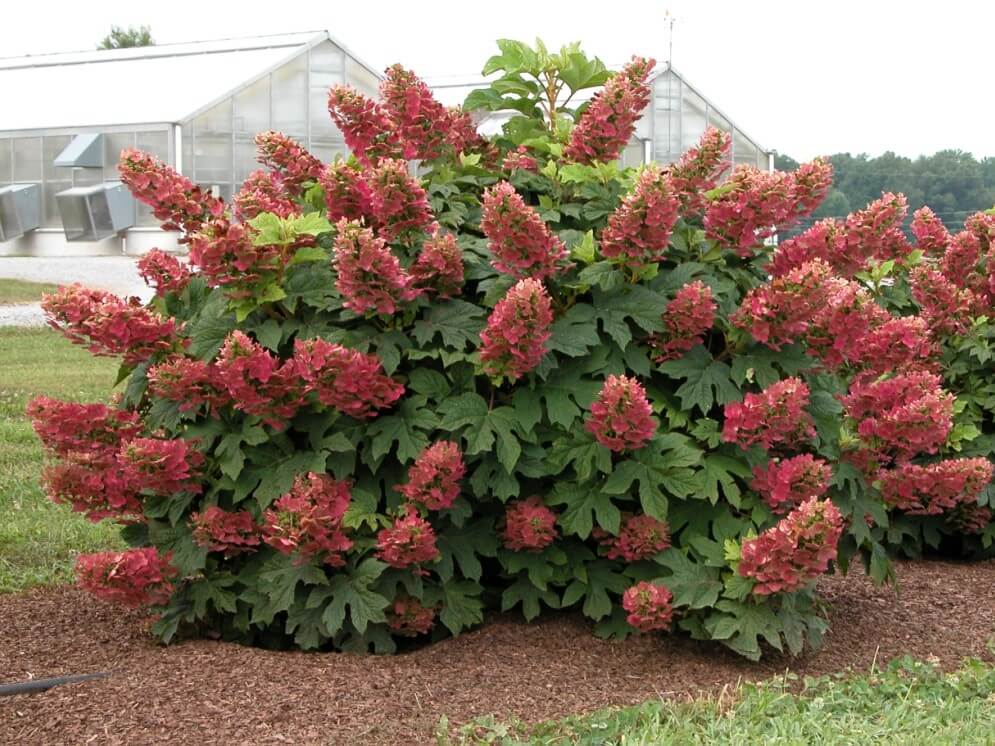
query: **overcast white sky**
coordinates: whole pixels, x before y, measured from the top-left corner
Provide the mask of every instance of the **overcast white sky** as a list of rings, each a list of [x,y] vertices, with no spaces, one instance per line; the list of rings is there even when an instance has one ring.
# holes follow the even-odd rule
[[[489,0],[485,3],[468,0],[376,0],[269,2],[246,0],[238,3],[178,0],[151,3],[129,0],[90,2],[47,0],[7,7],[0,29],[0,56],[92,48],[112,25],[150,24],[155,40],[164,43],[324,28],[378,69],[398,60],[424,76],[474,74],[492,52],[494,38],[545,39],[550,45],[575,40],[612,65],[635,53],[667,59],[666,9],[676,17],[673,48],[674,67],[761,145],[801,159],[841,151],[877,155],[888,149],[909,157],[950,147],[970,151],[979,157],[995,156],[995,97],[993,93],[995,4],[986,0],[908,1],[836,0],[832,2],[708,0]]]

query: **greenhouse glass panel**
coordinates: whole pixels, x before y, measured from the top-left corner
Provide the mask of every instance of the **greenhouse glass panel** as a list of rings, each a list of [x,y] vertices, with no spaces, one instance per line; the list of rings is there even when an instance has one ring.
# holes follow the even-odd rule
[[[11,140],[0,138],[0,185],[6,185],[12,183],[12,178],[11,170],[12,166],[11,147]]]
[[[380,80],[371,72],[358,62],[352,58],[347,56],[346,60],[345,77],[345,82],[355,88],[362,93],[372,98],[379,99],[379,88]]]
[[[733,141],[734,165],[747,164],[751,166],[756,166],[758,157],[758,148],[746,137],[737,128],[733,133]]]
[[[230,195],[233,166],[232,100],[227,99],[196,118],[193,122],[193,173],[191,178],[197,183],[209,188],[217,186],[219,194]]]
[[[103,169],[80,168],[72,170],[72,186],[89,186],[103,182]]]
[[[58,228],[62,226],[62,218],[57,204],[56,195],[57,194],[71,188],[73,184],[71,179],[51,181],[45,182],[42,186],[42,212],[41,227],[46,228]]]
[[[344,82],[344,53],[336,46],[327,41],[313,48],[310,52],[310,122],[311,150],[321,146],[326,152],[331,148],[334,152],[344,152],[343,138],[328,113],[328,92],[331,87]]]
[[[136,139],[136,147],[140,150],[153,154],[158,158],[166,162],[169,162],[169,132],[165,130],[157,130],[153,131],[143,131],[135,133]]]
[[[117,167],[120,157],[121,151],[127,148],[136,148],[135,132],[119,132],[117,133],[108,133],[104,135],[104,169],[110,178],[117,178]]]
[[[308,99],[307,82],[307,55],[303,54],[274,71],[271,78],[272,92],[272,128],[294,138],[302,143],[306,142],[307,132],[307,103]]]
[[[682,101],[681,150],[685,151],[697,144],[705,130],[707,123],[707,105],[705,101],[687,86],[682,85]]]
[[[681,91],[682,85],[680,79],[668,71],[657,79],[654,84],[653,133],[653,159],[661,163],[671,163],[679,157],[681,150]]]
[[[29,137],[27,138],[13,138],[13,182],[40,182],[42,178],[42,137]]]
[[[270,130],[270,77],[266,76],[236,95],[234,103],[235,127],[235,183],[237,188],[247,178],[248,174],[260,167],[256,159],[256,148],[254,142],[256,134]]]

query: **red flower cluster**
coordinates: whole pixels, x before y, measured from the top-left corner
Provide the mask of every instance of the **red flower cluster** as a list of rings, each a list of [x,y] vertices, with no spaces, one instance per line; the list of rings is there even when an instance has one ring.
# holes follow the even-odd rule
[[[991,482],[993,475],[993,465],[986,458],[961,458],[945,460],[923,466],[904,462],[892,470],[880,470],[876,476],[881,494],[886,504],[899,509],[910,515],[939,515],[953,510],[960,506],[976,504],[981,491]]]
[[[224,213],[225,206],[223,201],[212,196],[155,157],[134,149],[126,149],[121,153],[118,168],[122,180],[138,200],[152,207],[154,216],[163,222],[163,230],[183,230],[189,233],[200,229],[203,223]]]
[[[320,175],[318,181],[323,188],[328,220],[334,222],[343,219],[359,221],[369,214],[371,210],[370,189],[361,173],[343,161],[336,161],[325,168]]]
[[[661,362],[678,358],[695,346],[702,343],[704,335],[712,328],[717,307],[714,301],[711,288],[700,281],[692,281],[681,288],[667,306],[662,316],[665,332],[650,339],[650,344],[654,351],[654,361]]]
[[[634,134],[636,123],[649,102],[653,91],[646,81],[655,65],[655,60],[635,57],[619,72],[611,77],[594,97],[572,131],[570,141],[564,152],[565,158],[589,165],[592,161],[610,162],[618,158]]]
[[[913,268],[910,274],[911,292],[931,332],[938,335],[963,334],[971,327],[973,317],[983,313],[982,303],[971,289],[959,286],[946,278],[942,273],[924,264]]]
[[[503,181],[483,191],[481,229],[490,240],[489,248],[493,255],[492,264],[499,271],[517,278],[530,277],[542,278],[559,273],[564,269],[563,261],[567,256],[567,251],[562,241],[551,233],[550,229],[534,209],[526,204],[510,183]]]
[[[499,153],[496,146],[480,134],[470,113],[464,111],[460,105],[448,108],[449,118],[449,130],[447,134],[447,141],[457,154],[474,152],[482,155],[482,163],[492,166],[496,163]]]
[[[262,417],[266,423],[278,429],[295,414],[300,405],[303,393],[295,364],[291,361],[284,363],[242,332],[237,329],[228,336],[215,363],[216,381],[224,385],[235,408],[248,414]]]
[[[204,461],[203,454],[191,447],[187,440],[180,438],[167,440],[152,438],[135,438],[123,444],[119,456],[119,462],[126,479],[133,489],[163,495],[169,495],[179,492],[199,493],[203,488],[196,481],[197,471]]]
[[[601,238],[601,254],[610,259],[620,258],[623,264],[636,268],[661,261],[665,254],[673,227],[677,220],[679,203],[667,174],[657,166],[651,164],[641,172],[631,193],[627,195],[610,217]]]
[[[742,402],[730,403],[725,406],[725,418],[722,435],[723,441],[734,443],[745,449],[757,444],[767,448],[782,444],[793,445],[816,436],[812,418],[804,409],[808,402],[809,390],[806,384],[798,378],[789,377],[771,385],[758,394],[748,393]]]
[[[75,512],[85,512],[89,520],[96,522],[108,517],[126,518],[142,514],[142,505],[136,489],[131,485],[120,467],[118,455],[122,445],[141,433],[141,424],[137,413],[113,409],[101,404],[81,404],[62,402],[45,397],[37,397],[29,403],[26,410],[40,439],[48,450],[62,459],[62,463],[46,468],[43,474],[43,482],[47,496],[56,503],[70,504]]]
[[[26,413],[32,420],[34,429],[46,448],[59,455],[74,453],[97,455],[116,453],[122,442],[135,437],[141,432],[142,426],[138,413],[112,408],[100,403],[86,404],[64,402],[40,395],[30,401],[26,408]]]
[[[435,608],[425,607],[419,600],[402,594],[395,598],[393,603],[387,610],[386,614],[388,627],[393,633],[406,637],[415,637],[429,632],[433,627],[436,614]]]
[[[243,223],[233,223],[226,218],[218,218],[204,225],[200,231],[191,235],[189,239],[189,259],[191,264],[198,267],[213,286],[241,284],[250,283],[259,278],[261,273],[275,270],[282,267],[284,257],[283,247],[275,245],[253,245],[253,228]]]
[[[671,543],[668,524],[647,515],[632,515],[625,517],[618,536],[614,536],[600,529],[595,529],[593,536],[598,539],[601,546],[606,549],[606,558],[611,559],[622,559],[629,563],[648,559],[670,547]]]
[[[264,212],[272,213],[285,218],[300,211],[283,185],[282,180],[278,174],[271,171],[258,170],[249,174],[239,191],[232,200],[237,217],[244,222],[252,219]]]
[[[729,168],[732,143],[732,135],[712,127],[707,127],[697,145],[684,152],[678,162],[668,168],[671,183],[682,207],[682,213],[697,212],[703,210],[706,204],[704,193],[714,188],[722,175]]]
[[[480,356],[485,374],[494,379],[506,377],[513,382],[537,367],[547,351],[546,343],[551,335],[552,314],[550,297],[540,281],[533,279],[523,279],[511,288],[502,300],[498,302],[489,317],[486,328],[481,334]]]
[[[885,463],[893,457],[900,462],[920,453],[935,453],[945,441],[951,429],[954,397],[942,390],[940,376],[924,371],[914,371],[879,380],[858,379],[851,385],[849,393],[842,400],[847,416],[857,421],[857,431],[871,457]]]
[[[753,470],[754,478],[750,486],[759,493],[775,513],[782,514],[811,499],[818,498],[825,494],[829,487],[832,471],[825,460],[806,454],[781,460],[772,459],[764,466],[756,466]]]
[[[507,153],[502,163],[502,169],[507,171],[522,170],[537,173],[539,169],[538,161],[529,153],[527,146],[521,145],[516,149]]]
[[[182,357],[174,357],[150,368],[147,375],[149,391],[152,395],[178,403],[180,412],[187,412],[196,410],[207,403],[212,409],[232,403],[223,382],[218,376],[213,366],[209,362]]]
[[[916,239],[916,247],[925,253],[940,256],[944,254],[950,243],[951,237],[944,224],[933,212],[929,207],[925,206],[914,212],[911,226],[911,230]]]
[[[175,257],[159,249],[153,249],[137,260],[137,268],[140,275],[148,286],[155,289],[157,296],[161,297],[169,293],[181,293],[190,281],[191,274],[187,266]]]
[[[393,125],[386,111],[376,102],[347,85],[335,85],[329,91],[328,109],[333,121],[342,133],[346,144],[362,165],[369,165],[383,157],[404,157],[404,149],[393,132]]]
[[[459,446],[455,443],[447,441],[439,441],[423,449],[412,466],[408,467],[408,482],[395,488],[409,500],[419,504],[429,510],[442,510],[450,508],[460,493],[460,481],[464,476],[466,471]]]
[[[306,182],[316,182],[323,169],[322,163],[292,138],[281,133],[273,131],[256,134],[255,141],[258,151],[257,160],[279,175],[283,191],[292,197],[300,195]]]
[[[651,440],[656,432],[658,422],[652,417],[652,410],[644,388],[636,379],[621,375],[608,375],[605,380],[597,398],[591,405],[591,412],[585,424],[585,429],[592,434],[600,444],[615,452],[639,450]]]
[[[934,360],[939,353],[939,349],[931,337],[926,320],[919,316],[890,317],[887,313],[882,320],[861,337],[855,351],[856,363],[862,370],[862,375],[866,377],[880,375],[896,370],[930,369],[935,366]]]
[[[845,277],[851,276],[865,265],[866,257],[862,255],[851,256],[848,250],[844,223],[831,219],[824,219],[815,223],[802,233],[780,243],[772,256],[767,268],[770,274],[775,278],[784,276],[796,269],[814,260],[820,260]]]
[[[451,125],[451,113],[436,100],[428,86],[412,72],[396,64],[387,69],[380,86],[381,104],[391,122],[391,131],[403,144],[403,158],[410,159],[432,160],[439,157],[443,151]]]
[[[622,602],[623,609],[628,613],[626,620],[629,625],[642,632],[650,632],[660,630],[667,630],[671,627],[673,614],[672,603],[673,596],[668,588],[650,581],[642,581],[628,588],[623,595]]]
[[[396,568],[405,568],[435,560],[440,554],[436,544],[436,536],[432,527],[427,521],[420,517],[414,507],[409,505],[404,515],[396,519],[392,527],[380,530],[377,537],[377,556],[389,565]]]
[[[400,160],[385,159],[363,175],[369,191],[370,210],[378,235],[387,242],[408,239],[411,234],[420,234],[435,222],[426,193],[417,180],[408,173],[406,162]]]
[[[377,410],[389,407],[403,395],[405,389],[402,384],[383,374],[380,360],[375,355],[362,353],[321,339],[297,340],[294,345],[293,370],[302,382],[304,393],[316,392],[320,403],[355,418],[364,419],[376,416]]]
[[[839,511],[830,500],[820,500],[812,498],[799,506],[777,524],[755,538],[743,541],[741,550],[742,556],[738,568],[739,576],[755,579],[754,594],[761,595],[795,591],[826,572],[830,561],[836,559],[838,542],[843,529],[843,520]]]
[[[540,552],[557,538],[558,533],[555,527],[556,514],[544,504],[540,496],[532,496],[525,499],[511,502],[506,508],[506,524],[503,532],[504,546],[513,551]]]
[[[156,353],[172,350],[176,343],[176,325],[174,320],[165,318],[143,306],[137,298],[123,299],[109,292],[85,288],[78,284],[60,287],[55,293],[43,295],[42,307],[46,314],[49,326],[60,332],[73,343],[87,346],[92,355],[113,356],[122,355],[126,363],[133,364],[143,361]]]
[[[737,167],[720,195],[711,201],[706,210],[704,221],[707,236],[734,249],[740,256],[749,257],[758,244],[777,230],[812,212],[824,198],[831,185],[832,167],[827,161],[819,159],[801,166],[794,172],[767,172],[745,165]]]
[[[297,477],[290,491],[279,498],[263,515],[262,540],[283,554],[297,554],[303,560],[321,555],[324,563],[334,567],[345,565],[343,554],[352,547],[352,541],[348,538],[342,525],[342,519],[349,506],[351,498],[349,483],[335,480],[330,475],[311,472]]]
[[[336,287],[344,299],[343,305],[357,314],[363,314],[375,309],[377,313],[391,315],[395,313],[399,304],[414,299],[420,292],[412,286],[412,279],[404,270],[383,239],[375,236],[372,230],[354,222],[343,219],[338,222],[333,250],[334,254],[333,262],[337,272]]]
[[[462,251],[454,234],[444,233],[437,229],[430,238],[426,239],[411,269],[411,275],[417,289],[438,293],[440,298],[449,298],[459,295],[464,282],[464,272]]]
[[[976,505],[961,505],[952,513],[948,516],[948,520],[962,533],[968,535],[981,534],[993,520],[993,512],[990,507]]]
[[[80,555],[76,562],[76,576],[80,587],[103,600],[134,608],[142,606],[160,606],[166,604],[173,591],[173,580],[179,572],[170,563],[170,557],[160,555],[154,547],[148,547],[120,552],[107,552]]]
[[[903,194],[884,193],[881,198],[871,203],[865,208],[849,215],[846,221],[847,247],[859,247],[860,254],[865,257],[873,257],[882,261],[901,258],[911,252],[912,248],[905,237],[902,224],[908,210],[907,201]]]
[[[237,554],[254,550],[260,543],[260,529],[254,521],[251,513],[245,510],[230,512],[214,505],[200,512],[193,513],[190,518],[194,542],[212,552],[221,552],[228,556],[233,556]]]

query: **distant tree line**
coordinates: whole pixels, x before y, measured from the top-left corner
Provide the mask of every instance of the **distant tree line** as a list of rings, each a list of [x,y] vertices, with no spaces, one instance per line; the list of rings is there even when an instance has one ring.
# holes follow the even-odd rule
[[[995,203],[995,158],[990,157],[979,160],[969,153],[957,150],[943,150],[929,156],[921,156],[915,159],[899,156],[890,151],[874,158],[862,154],[854,156],[846,152],[829,156],[834,168],[834,187],[818,210],[799,227],[806,228],[817,220],[829,217],[842,217],[876,199],[884,192],[902,192],[908,198],[910,219],[913,211],[927,203],[951,231],[961,229],[965,217],[977,211],[991,209]],[[778,155],[775,160],[776,169],[792,170],[799,165],[791,156]]]

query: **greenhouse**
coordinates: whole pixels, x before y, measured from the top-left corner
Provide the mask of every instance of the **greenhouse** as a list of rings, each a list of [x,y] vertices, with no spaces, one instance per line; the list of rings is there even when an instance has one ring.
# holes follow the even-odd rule
[[[135,147],[153,153],[226,199],[255,167],[254,134],[271,128],[286,132],[326,161],[346,149],[327,112],[327,89],[343,81],[370,95],[376,95],[379,77],[374,70],[323,31],[272,36],[92,52],[30,56],[0,60],[0,88],[6,101],[31,101],[31,105],[5,107],[0,115],[0,255],[141,253],[153,247],[176,248],[175,235],[163,233],[148,208],[134,201],[118,181],[117,161],[122,148]]]
[[[123,147],[135,147],[152,153],[227,200],[257,164],[253,136],[273,128],[294,137],[325,162],[348,150],[327,112],[327,90],[336,83],[348,83],[367,95],[376,96],[381,75],[324,31],[291,34],[102,51],[38,55],[0,60],[0,88],[6,101],[31,101],[31,106],[7,106],[0,114],[0,255],[139,254],[152,248],[177,249],[176,234],[164,234],[148,208],[136,202],[118,182],[117,159]],[[770,169],[773,157],[666,64],[653,78],[653,102],[621,160],[626,167],[649,161],[672,163],[711,125],[732,133],[732,161]],[[460,82],[428,81],[445,104],[459,104],[481,79]],[[478,124],[485,134],[499,130],[501,115],[491,115]]]

